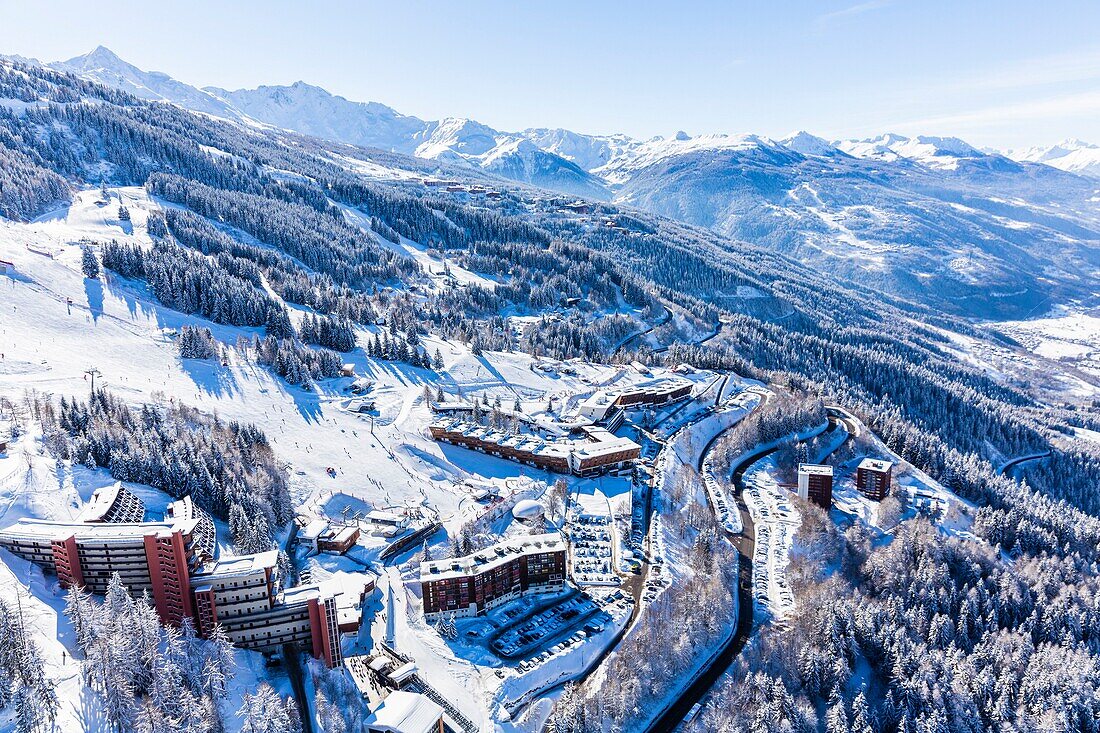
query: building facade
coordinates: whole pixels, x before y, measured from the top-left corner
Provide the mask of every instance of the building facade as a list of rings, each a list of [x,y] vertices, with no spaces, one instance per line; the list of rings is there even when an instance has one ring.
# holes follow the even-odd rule
[[[340,665],[340,633],[357,631],[360,617],[358,610],[366,594],[374,589],[374,576],[360,574],[295,588],[277,594],[277,551],[212,561],[201,547],[199,509],[177,503],[170,507],[169,518],[161,522],[56,522],[26,518],[0,531],[0,546],[56,575],[62,588],[81,587],[94,594],[105,595],[114,572],[134,596],[147,591],[163,624],[178,626],[186,616],[193,619],[198,633],[205,637],[219,624],[236,646],[271,654],[287,643],[303,647],[330,666]],[[106,505],[93,506],[97,516],[107,516]]]
[[[0,546],[56,575],[63,588],[77,586],[99,595],[105,594],[112,575],[116,572],[133,594],[149,591],[162,622],[176,625],[191,612],[189,577],[198,562],[194,552],[193,537],[196,520],[182,521],[130,523],[72,523],[24,519],[0,531]]]
[[[805,464],[800,464],[798,471],[798,496],[810,501],[827,510],[831,507],[833,480],[833,468],[827,465]]]
[[[641,405],[650,406],[662,405],[681,399],[690,395],[693,388],[692,383],[685,381],[672,381],[643,388],[620,392],[617,396],[614,403],[618,407],[633,407]]]
[[[566,544],[558,534],[548,533],[504,541],[466,557],[424,562],[419,569],[425,619],[436,619],[442,614],[453,614],[457,617],[474,616],[527,593],[557,590],[564,586],[566,575]]]
[[[865,496],[876,501],[881,501],[889,492],[892,476],[892,462],[880,459],[864,458],[857,468],[857,477],[856,484],[859,491]]]
[[[514,461],[552,472],[587,475],[622,467],[640,456],[641,446],[629,439],[615,436],[606,430],[587,432],[584,439],[546,439],[530,434],[513,434],[461,420],[437,422],[428,427],[433,439]]]

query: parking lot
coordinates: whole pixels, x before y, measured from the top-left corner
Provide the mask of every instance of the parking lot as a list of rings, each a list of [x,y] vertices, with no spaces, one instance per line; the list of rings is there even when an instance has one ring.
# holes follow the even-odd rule
[[[571,636],[579,636],[579,640],[594,632],[584,627],[601,627],[610,618],[598,602],[586,594],[579,592],[563,601],[521,618],[511,625],[501,629],[489,643],[490,649],[502,658],[511,659],[530,656],[537,650],[553,653],[561,650],[554,648]]]
[[[745,475],[744,499],[755,526],[755,545],[753,561],[753,598],[758,608],[769,612],[777,618],[783,618],[794,610],[794,598],[786,573],[794,537],[802,521],[791,500],[789,491],[777,484],[771,473],[772,463],[769,457],[755,464]]]

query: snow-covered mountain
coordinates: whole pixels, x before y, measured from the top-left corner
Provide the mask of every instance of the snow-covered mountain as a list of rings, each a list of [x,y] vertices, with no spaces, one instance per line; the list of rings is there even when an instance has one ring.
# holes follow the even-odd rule
[[[212,93],[181,82],[161,72],[146,72],[128,63],[103,46],[99,46],[91,52],[68,60],[49,64],[53,69],[66,72],[122,90],[144,99],[174,103],[192,110],[227,118],[243,119],[243,115],[228,102]]]
[[[982,151],[957,138],[887,134],[867,139],[829,141],[804,131],[777,140],[755,135],[676,135],[640,140],[623,135],[588,135],[562,129],[534,128],[511,134],[463,117],[428,122],[374,102],[354,102],[303,82],[241,90],[199,89],[158,73],[143,72],[101,47],[89,54],[53,66],[142,96],[252,124],[264,124],[319,137],[403,154],[584,197],[626,204],[771,247],[824,271],[957,312],[983,316],[997,315],[1008,298],[1038,303],[1055,292],[1088,296],[1099,275],[1100,212],[1095,181],[1079,174],[1100,175],[1100,149],[1077,141],[1005,155]]]
[[[721,232],[735,239],[763,244],[823,271],[949,311],[987,317],[1030,303],[1039,308],[1046,297],[1093,297],[1100,279],[1100,215],[1094,181],[1043,165],[1017,162],[997,154],[985,154],[959,140],[889,135],[870,140],[829,144],[805,134],[778,141],[753,136],[652,141],[629,162],[604,167],[623,180],[614,200]]]
[[[804,131],[799,131],[777,141],[788,148],[804,155],[828,156],[841,154],[841,150],[833,143]]]
[[[279,127],[322,138],[410,154],[421,141],[428,138],[433,124],[412,116],[403,115],[389,107],[375,102],[354,102],[330,93],[319,87],[299,81],[287,86],[261,86],[257,88],[232,91],[210,87],[204,91],[223,99],[235,109],[254,119]]]
[[[589,198],[608,199],[608,192],[601,180],[576,164],[559,155],[542,149],[524,137],[502,133],[475,121],[462,118],[447,118],[435,124],[428,139],[414,150],[414,154],[419,157],[475,167],[502,177]]]
[[[500,132],[474,121],[450,118],[439,121],[428,121],[400,113],[381,103],[351,101],[299,80],[291,85],[261,86],[255,89],[228,90],[215,87],[197,88],[159,72],[144,72],[101,46],[86,55],[48,65],[53,68],[132,93],[145,99],[172,103],[196,111],[251,124],[260,123],[326,139],[454,163],[475,167],[502,177],[566,193],[600,199],[609,197],[603,182],[573,162],[526,141],[521,135]]]
[[[1066,171],[1100,178],[1100,146],[1075,139],[1068,139],[1051,146],[1043,146],[1009,151],[1005,154],[1013,160],[1043,163]]]
[[[623,134],[609,135],[589,135],[558,128],[530,128],[520,133],[528,140],[543,150],[554,153],[574,163],[584,170],[591,171],[602,168],[613,160],[630,155],[631,151],[641,142]]]
[[[835,147],[855,157],[891,161],[902,159],[913,160],[935,168],[954,169],[960,159],[984,156],[982,152],[957,138],[949,137],[919,136],[911,138],[891,133],[887,133],[876,138],[834,142]]]

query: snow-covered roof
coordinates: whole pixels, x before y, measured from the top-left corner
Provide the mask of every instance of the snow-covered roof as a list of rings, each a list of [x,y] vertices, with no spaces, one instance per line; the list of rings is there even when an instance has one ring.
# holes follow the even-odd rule
[[[199,520],[128,523],[91,523],[56,521],[28,518],[22,518],[16,523],[0,530],[0,536],[15,539],[46,541],[74,536],[81,540],[105,542],[130,542],[148,535],[166,537],[176,530],[192,533]]]
[[[427,733],[437,728],[443,713],[443,708],[423,695],[399,690],[392,692],[376,707],[372,710],[364,722],[366,730],[386,733]]]
[[[91,523],[128,521],[132,523],[143,521],[145,510],[143,502],[123,487],[121,481],[114,484],[96,489],[87,505],[78,518],[81,521]]]
[[[470,576],[486,572],[525,554],[565,551],[566,544],[558,533],[545,533],[514,538],[503,541],[468,556],[423,562],[420,566],[420,581],[427,582],[450,578]]]
[[[865,458],[860,462],[858,468],[868,470],[879,472],[889,471],[893,466],[892,462],[883,459]]]
[[[323,599],[329,597],[336,598],[338,610],[351,609],[357,606],[364,591],[376,582],[376,575],[367,571],[351,573],[340,571],[321,581],[286,589],[282,593],[282,602],[287,605],[303,603],[315,598]]]
[[[395,682],[399,684],[412,675],[416,673],[417,669],[417,665],[413,662],[410,661],[389,672],[387,676]]]
[[[276,568],[278,561],[278,550],[271,550],[266,552],[230,557],[224,557],[215,562],[206,564],[197,571],[193,577],[195,582],[218,580],[222,581],[233,578],[246,576]]]
[[[593,458],[636,449],[640,450],[640,445],[630,439],[618,437],[608,433],[612,437],[598,442],[576,443],[573,449],[572,453],[579,458]]]
[[[301,539],[307,541],[311,541],[320,537],[329,527],[329,523],[323,519],[313,519],[304,527],[300,529],[297,536]]]
[[[833,467],[828,465],[808,464],[799,464],[798,474],[817,475],[822,475],[833,476]]]
[[[617,437],[602,428],[590,433],[591,428],[584,428],[588,434],[588,440],[580,440],[564,438],[549,440],[530,434],[509,434],[484,426],[459,420],[434,423],[433,427],[480,441],[487,444],[494,444],[511,448],[534,456],[568,458],[572,455],[578,458],[590,458],[619,452],[625,450],[640,449],[639,445],[630,439]]]
[[[541,503],[532,499],[526,499],[516,503],[511,512],[515,518],[527,520],[534,519],[542,515],[545,510]]]
[[[372,510],[366,514],[366,518],[372,523],[399,524],[406,520],[402,515],[390,512],[379,510]]]

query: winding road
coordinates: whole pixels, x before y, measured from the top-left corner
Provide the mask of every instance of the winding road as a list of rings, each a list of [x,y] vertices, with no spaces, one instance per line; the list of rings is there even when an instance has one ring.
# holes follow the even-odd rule
[[[623,339],[611,352],[616,353],[624,349],[629,343],[650,333],[656,328],[669,322],[672,318],[672,311],[663,305],[665,311],[665,315],[662,319],[650,326],[642,330],[636,332]]]
[[[752,559],[755,546],[754,524],[742,498],[743,488],[741,478],[748,466],[777,449],[771,448],[746,457],[734,467],[735,500],[742,519],[742,532],[735,535],[727,533],[738,554],[738,619],[733,633],[723,647],[718,650],[682,693],[647,729],[647,733],[671,733],[679,726],[695,704],[701,701],[733,663],[751,634],[753,626]],[[702,465],[713,446],[727,431],[724,430],[713,437],[700,453],[698,469],[702,471]]]
[[[1003,475],[1008,476],[1013,469],[1026,462],[1040,460],[1052,456],[1052,451],[1048,450],[1044,452],[1017,457],[1012,459],[1000,466],[997,472]]]
[[[732,467],[732,480],[735,491],[735,498],[742,522],[742,532],[735,534],[727,532],[728,537],[738,552],[738,622],[731,638],[712,658],[675,702],[670,705],[648,729],[646,733],[671,733],[679,727],[695,704],[701,701],[730,667],[748,640],[753,628],[754,612],[752,577],[752,560],[755,548],[755,526],[743,499],[744,475],[753,464],[778,450],[781,446],[777,445],[750,453]],[[858,423],[841,409],[830,407],[827,411],[830,432],[837,429],[842,423],[850,438],[859,434]],[[711,439],[700,454],[698,470],[702,471],[703,462],[713,446],[726,431],[722,431]]]

